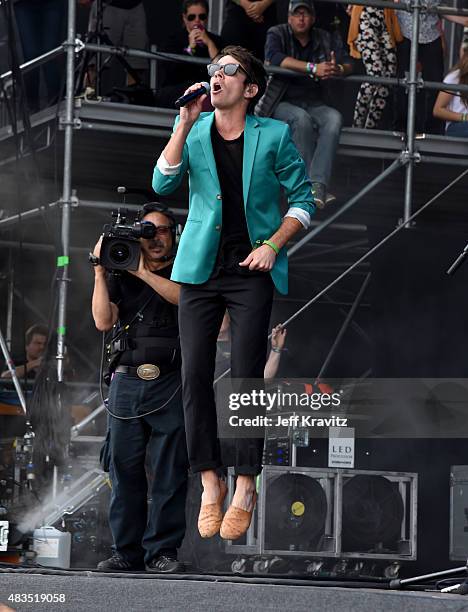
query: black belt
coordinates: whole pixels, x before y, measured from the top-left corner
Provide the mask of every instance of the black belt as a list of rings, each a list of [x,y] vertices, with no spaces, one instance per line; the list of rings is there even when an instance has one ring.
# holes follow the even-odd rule
[[[166,365],[143,364],[139,366],[133,366],[119,365],[115,370],[116,373],[122,373],[130,376],[137,377],[143,380],[154,380],[169,373],[177,370],[178,368],[174,366]]]
[[[149,337],[145,336],[143,337],[133,336],[125,338],[126,348],[133,350],[137,347],[140,348],[145,348],[149,347],[154,348],[160,348],[174,350],[180,350],[180,345],[179,338],[165,337]],[[123,339],[119,339],[111,343],[113,352],[122,350],[120,342],[121,343]]]

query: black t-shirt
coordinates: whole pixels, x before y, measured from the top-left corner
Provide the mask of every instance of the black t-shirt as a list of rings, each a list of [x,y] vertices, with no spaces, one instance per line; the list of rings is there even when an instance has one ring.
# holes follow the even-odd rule
[[[164,66],[164,72],[163,85],[177,85],[183,83],[191,83],[209,81],[206,66],[193,63],[174,62]],[[187,52],[188,44],[188,34],[184,27],[174,33],[168,40],[162,51],[177,54],[200,58],[210,59],[208,47],[204,45],[197,45],[191,55]],[[207,30],[207,34],[220,51],[223,46],[221,38]]]
[[[152,363],[158,365],[180,365],[180,352],[178,340],[179,335],[178,324],[178,310],[176,306],[166,301],[144,281],[127,272],[123,272],[121,276],[110,275],[108,279],[109,294],[111,301],[117,305],[119,310],[119,329],[130,324],[127,334],[127,347],[120,359],[119,364],[123,365],[136,366],[146,363]],[[166,278],[170,278],[172,265],[160,270],[154,273]],[[169,346],[156,346],[159,344],[166,344]],[[135,317],[139,312],[141,316]]]
[[[106,4],[109,4],[117,8],[119,8],[129,10],[136,7],[138,5],[143,1],[141,0],[107,0]]]
[[[15,368],[25,366],[28,362],[25,356],[16,358],[12,356],[12,360]],[[29,380],[34,380],[37,374],[38,368],[34,369],[27,370],[26,377]],[[8,369],[6,362],[2,361],[0,368],[0,372],[2,373]],[[24,380],[24,376],[21,376],[19,381]],[[10,378],[6,380],[11,380]]]
[[[252,245],[250,241],[245,214],[242,177],[243,165],[244,133],[235,140],[228,141],[223,139],[217,130],[213,121],[211,136],[213,149],[222,196],[222,224],[220,242],[215,270],[221,268],[228,270],[234,270],[240,273],[251,273],[238,265],[252,250]]]
[[[291,79],[289,86],[283,98],[284,101],[288,101],[293,103],[298,100],[306,99],[307,100],[321,100],[322,96],[322,89],[321,82],[311,78],[307,74],[304,77]],[[316,40],[312,36],[308,43],[304,46],[293,36],[295,51],[294,57],[299,60],[307,62],[318,63],[327,59],[326,57],[318,56]]]

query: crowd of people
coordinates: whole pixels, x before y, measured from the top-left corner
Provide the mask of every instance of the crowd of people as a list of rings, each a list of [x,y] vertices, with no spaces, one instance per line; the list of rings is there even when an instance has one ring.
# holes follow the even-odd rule
[[[348,5],[346,16],[341,6],[309,1],[289,3],[287,21],[279,24],[274,0],[229,0],[226,5],[224,24],[219,37],[207,31],[209,8],[207,1],[185,0],[182,9],[182,29],[160,50],[213,59],[223,46],[237,44],[247,48],[268,65],[283,67],[301,74],[300,78],[272,75],[265,99],[260,102],[257,112],[261,116],[273,116],[289,123],[299,150],[310,167],[314,168],[311,178],[315,185],[319,206],[331,200],[327,188],[334,151],[343,120],[336,107],[327,79],[362,71],[370,76],[404,78],[408,71],[412,33],[412,13],[407,11]],[[352,126],[369,129],[388,127],[400,132],[406,128],[407,94],[404,88],[363,82],[356,97]],[[418,68],[424,80],[441,82],[444,78],[444,65],[446,58],[443,22],[449,20],[467,28],[468,18],[433,13],[422,10],[420,18]],[[450,95],[459,117],[441,115],[441,104],[449,104],[449,99],[439,97],[435,108],[437,92],[423,89],[418,91],[416,133],[442,132],[441,118],[447,119],[450,134],[454,134],[454,124],[466,122],[466,105],[463,95]],[[177,84],[183,89],[188,83],[206,80],[199,65],[183,64],[167,71],[166,82],[158,89],[157,104],[173,108]],[[449,71],[447,83],[464,83],[464,49],[462,45],[460,64]],[[439,4],[439,0],[429,0],[424,5],[431,9]],[[464,125],[456,130],[458,136],[465,134]],[[319,159],[313,157],[317,148],[323,152]]]
[[[183,0],[181,4],[180,26],[156,43],[159,51],[210,61],[225,46],[235,44],[248,49],[268,65],[279,66],[301,74],[300,78],[274,76],[269,84],[267,97],[260,105],[259,114],[288,120],[300,151],[308,163],[316,168],[312,177],[320,206],[330,200],[327,188],[335,144],[343,119],[334,109],[337,100],[326,81],[331,77],[345,76],[351,72],[362,72],[374,77],[404,77],[408,73],[412,32],[412,13],[404,10],[324,3],[311,1],[289,3],[287,21],[276,0],[229,0],[225,3],[224,22],[219,34],[208,30],[210,3],[206,0]],[[143,0],[77,0],[78,5],[89,10],[87,30],[92,42],[102,34],[104,43],[148,50],[147,8]],[[37,10],[37,0],[16,0],[14,7],[23,57],[29,60],[60,44],[65,36],[66,0],[41,0],[41,11]],[[123,99],[173,108],[174,102],[191,83],[207,80],[205,68],[201,63],[159,63],[157,88],[151,97],[140,91],[142,82],[148,84],[148,61],[140,58],[125,58],[130,67]],[[407,96],[406,88],[363,82],[357,94],[352,122],[353,127],[370,129],[388,126],[399,132],[406,128]],[[420,89],[417,98],[416,133],[442,132],[444,119],[448,135],[464,136],[467,106],[464,96],[452,93],[438,96],[436,91]],[[437,14],[423,10],[420,15],[418,67],[423,80],[443,82],[447,51],[443,24],[449,20],[467,28],[468,18]],[[42,66],[47,103],[55,102],[61,96],[63,63],[57,59]],[[25,79],[29,109],[36,112],[40,105],[39,69],[29,73]],[[459,63],[448,71],[446,83],[464,83],[464,46]],[[88,59],[86,85],[94,85],[94,62]],[[318,144],[328,143],[320,161],[313,156]],[[440,0],[426,0],[423,7],[436,8]],[[303,142],[313,142],[306,151]],[[407,5],[409,0],[395,0]]]

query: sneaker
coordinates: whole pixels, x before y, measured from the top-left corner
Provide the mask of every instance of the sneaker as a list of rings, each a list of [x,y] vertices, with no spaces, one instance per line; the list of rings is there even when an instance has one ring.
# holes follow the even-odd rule
[[[146,571],[152,573],[180,573],[184,572],[184,567],[183,563],[178,561],[175,555],[168,553],[159,555],[146,565]]]
[[[314,197],[315,204],[319,209],[323,209],[328,204],[337,199],[335,196],[327,192],[326,187],[323,183],[316,182],[312,182],[312,193]]]
[[[97,569],[100,571],[112,572],[117,571],[140,571],[144,569],[143,563],[140,564],[132,563],[128,561],[118,553],[114,553],[110,558],[100,562],[97,566]]]

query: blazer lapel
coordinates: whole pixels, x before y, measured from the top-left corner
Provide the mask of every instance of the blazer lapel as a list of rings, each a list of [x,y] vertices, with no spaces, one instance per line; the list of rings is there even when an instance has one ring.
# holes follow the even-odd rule
[[[198,132],[201,145],[210,171],[215,182],[219,185],[219,179],[217,174],[211,139],[211,130],[214,118],[214,112],[209,115],[198,122]]]
[[[259,123],[253,115],[248,114],[246,117],[244,136],[244,146],[243,169],[243,185],[244,207],[246,207],[247,203],[250,185],[259,136]]]

